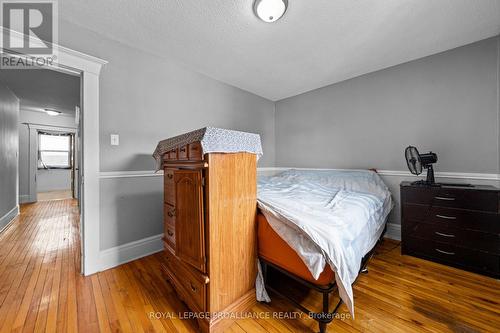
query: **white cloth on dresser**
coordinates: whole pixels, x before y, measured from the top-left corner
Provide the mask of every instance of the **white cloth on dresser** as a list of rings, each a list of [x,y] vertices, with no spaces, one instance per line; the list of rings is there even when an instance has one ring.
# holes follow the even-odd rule
[[[199,141],[202,147],[202,154],[211,153],[228,153],[247,152],[256,154],[258,160],[263,154],[260,137],[259,134],[250,133],[212,127],[206,127],[194,131],[170,138],[159,142],[153,154],[156,161],[156,171],[161,170],[162,156],[166,153],[173,149],[179,148],[188,144]]]
[[[334,272],[341,299],[345,302],[350,312],[354,315],[354,306],[352,285],[358,274],[362,258],[375,246],[385,227],[385,221],[393,206],[390,192],[377,173],[366,170],[288,170],[276,176],[260,178],[258,184],[258,205],[272,228],[300,256],[316,280],[328,263]],[[258,295],[264,294],[259,290]]]

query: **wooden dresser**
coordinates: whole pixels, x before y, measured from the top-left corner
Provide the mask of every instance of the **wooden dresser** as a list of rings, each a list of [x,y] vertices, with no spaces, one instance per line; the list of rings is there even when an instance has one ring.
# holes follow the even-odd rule
[[[195,315],[201,332],[220,332],[231,323],[228,314],[245,311],[255,304],[256,252],[256,155],[249,153],[211,153],[202,155],[201,143],[195,142],[167,152],[163,156],[164,184],[164,240],[166,261],[164,271],[179,296]],[[207,313],[212,313],[211,317],[200,318]]]
[[[448,265],[498,278],[500,277],[500,190],[492,186],[478,186],[468,187],[415,185],[409,182],[404,182],[400,184],[401,194],[402,222],[402,253],[431,260]]]

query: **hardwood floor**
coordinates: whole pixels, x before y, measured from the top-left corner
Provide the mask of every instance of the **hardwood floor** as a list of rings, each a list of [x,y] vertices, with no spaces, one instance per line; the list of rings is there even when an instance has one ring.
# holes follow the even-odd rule
[[[0,332],[119,332],[197,332],[197,326],[193,320],[179,318],[187,309],[175,295],[170,285],[162,276],[159,266],[163,259],[161,253],[153,255],[89,277],[79,275],[79,246],[76,207],[74,200],[60,200],[23,205],[20,216],[0,236]],[[340,308],[342,317],[329,325],[328,332],[495,332],[500,328],[500,281],[414,258],[400,255],[398,244],[392,241],[383,241],[369,265],[369,273],[361,275],[354,287],[356,319],[350,318],[344,305]],[[290,304],[272,294],[272,304],[257,304],[247,318],[239,319],[226,332],[317,332],[317,324],[311,319],[299,315]],[[305,292],[288,283],[281,285],[293,290],[302,303],[310,307],[321,305],[319,297]],[[277,316],[288,317],[280,320]]]

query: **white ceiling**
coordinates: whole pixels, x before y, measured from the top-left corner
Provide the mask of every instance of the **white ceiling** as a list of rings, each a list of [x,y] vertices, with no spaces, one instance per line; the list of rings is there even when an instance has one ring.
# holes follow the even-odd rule
[[[74,115],[75,111],[75,106],[80,106],[80,79],[79,77],[66,74],[51,70],[41,69],[0,69],[0,81],[4,82],[14,93],[20,100],[20,108],[25,110],[38,111],[42,111],[46,108],[54,109],[67,114]]]
[[[272,100],[278,100],[350,78],[500,34],[500,0],[289,0],[289,8],[282,19],[272,24],[263,23],[255,17],[252,10],[253,0],[157,0],[153,1],[125,0],[59,0],[59,17],[133,47],[147,50],[152,53],[178,61],[197,71],[224,82],[241,88]]]

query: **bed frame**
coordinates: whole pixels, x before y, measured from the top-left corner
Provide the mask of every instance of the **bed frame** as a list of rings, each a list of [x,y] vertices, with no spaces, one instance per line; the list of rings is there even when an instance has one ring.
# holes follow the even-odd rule
[[[296,275],[291,273],[280,267],[260,257],[259,258],[262,269],[263,276],[266,289],[271,291],[281,297],[287,300],[293,304],[303,312],[307,314],[319,323],[319,333],[325,333],[327,325],[334,320],[340,306],[343,302],[340,298],[331,313],[329,303],[331,293],[337,291],[337,285],[335,281],[327,285],[316,285]],[[310,289],[320,292],[322,295],[322,312],[315,312],[308,309],[291,297],[282,293],[275,289],[267,283],[267,275],[268,267],[270,267],[282,274],[294,280],[300,284]],[[377,243],[362,259],[359,273],[367,274],[368,270],[366,267],[370,258],[373,256],[375,249],[382,239],[385,234],[387,226],[385,228]]]

